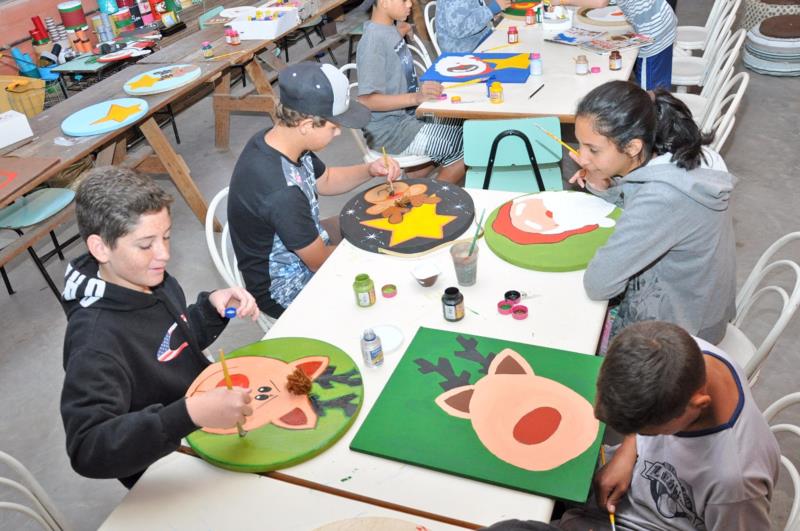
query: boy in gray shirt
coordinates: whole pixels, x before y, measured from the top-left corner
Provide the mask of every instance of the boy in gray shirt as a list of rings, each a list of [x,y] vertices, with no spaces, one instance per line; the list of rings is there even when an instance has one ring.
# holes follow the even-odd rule
[[[357,47],[358,87],[359,101],[372,111],[371,119],[364,131],[369,148],[379,151],[383,148],[397,156],[421,155],[429,157],[433,162],[441,167],[438,179],[458,184],[463,180],[466,170],[463,160],[462,124],[460,120],[447,119],[430,122],[424,122],[415,118],[415,108],[422,102],[438,99],[442,92],[442,85],[436,82],[419,83],[410,51],[405,42],[405,35],[411,28],[404,21],[410,13],[411,0],[376,0],[371,19],[365,23],[363,34]],[[431,172],[431,166],[409,176],[419,177]]]
[[[595,476],[595,492],[598,506],[568,510],[558,524],[562,530],[610,529],[608,514],[599,508],[616,513],[616,529],[640,531],[659,529],[686,531],[752,531],[770,529],[769,512],[773,486],[777,480],[780,454],[776,440],[753,399],[743,373],[725,353],[705,341],[693,338],[677,325],[659,321],[647,321],[634,324],[622,331],[610,346],[598,378],[595,415],[619,433],[629,434]]]

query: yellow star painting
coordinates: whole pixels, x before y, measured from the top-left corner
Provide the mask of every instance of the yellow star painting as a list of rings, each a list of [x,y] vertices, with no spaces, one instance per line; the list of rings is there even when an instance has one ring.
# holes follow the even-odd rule
[[[131,116],[140,112],[141,108],[139,104],[132,105],[127,107],[115,104],[112,104],[105,116],[91,123],[91,125],[94,125],[110,121],[114,121],[121,123]]]
[[[482,62],[493,64],[495,70],[499,70],[509,68],[529,69],[530,63],[529,54],[518,54],[505,58],[489,58],[481,57]]]
[[[134,81],[127,84],[127,87],[132,90],[151,87],[158,82],[162,79],[155,77],[151,76],[148,74],[144,74]]]
[[[443,228],[458,216],[437,214],[436,204],[424,204],[418,207],[412,208],[410,212],[405,214],[401,223],[393,224],[386,218],[373,219],[359,222],[363,225],[392,232],[388,246],[392,247],[416,238],[444,239],[444,233]]]

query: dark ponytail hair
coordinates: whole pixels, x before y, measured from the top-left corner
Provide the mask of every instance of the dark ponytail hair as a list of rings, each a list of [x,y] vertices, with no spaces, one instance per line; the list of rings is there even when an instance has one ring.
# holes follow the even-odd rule
[[[594,130],[611,140],[620,152],[635,138],[643,141],[643,163],[652,156],[672,152],[672,160],[678,167],[691,170],[699,166],[703,156],[701,147],[711,142],[713,135],[703,135],[696,125],[687,106],[664,89],[656,89],[652,95],[635,84],[624,81],[611,81],[596,88],[587,94],[578,105],[576,116],[591,117],[594,121]]]

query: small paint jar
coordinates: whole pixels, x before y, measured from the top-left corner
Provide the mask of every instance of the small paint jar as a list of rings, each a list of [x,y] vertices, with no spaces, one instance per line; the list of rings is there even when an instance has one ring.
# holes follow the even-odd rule
[[[458,288],[453,287],[446,288],[442,297],[443,311],[444,317],[447,321],[456,322],[464,318],[464,299],[463,295]]]
[[[575,61],[575,73],[578,75],[587,75],[589,72],[589,67],[587,57],[584,55],[579,55]]]
[[[530,8],[529,7],[526,11],[525,16],[525,22],[528,26],[535,25],[536,21],[536,17],[534,9]]]
[[[519,291],[515,290],[510,290],[504,293],[504,299],[516,305],[520,301],[521,297],[521,293]]]
[[[508,44],[517,44],[519,41],[519,35],[518,30],[516,26],[510,26],[507,32],[507,36]]]
[[[622,58],[620,52],[615,50],[610,53],[609,60],[609,69],[613,71],[621,70],[622,66]]]
[[[537,76],[541,76],[543,72],[543,65],[540,53],[534,51],[530,56],[530,75]]]
[[[202,52],[203,56],[205,59],[209,59],[214,57],[214,54],[212,46],[210,42],[205,40],[202,44]]]
[[[512,310],[515,305],[516,304],[512,301],[507,300],[503,300],[497,303],[498,312],[502,315],[507,315],[512,313]]]
[[[504,100],[503,92],[503,88],[501,83],[497,81],[491,83],[489,90],[489,98],[491,103],[496,104],[502,104]]]
[[[381,341],[371,328],[364,329],[360,344],[365,367],[378,367],[383,364],[384,358]]]
[[[234,45],[240,45],[241,43],[240,35],[238,31],[234,29],[232,29],[232,40],[231,44]]]
[[[359,307],[369,307],[376,303],[376,297],[373,280],[366,274],[358,274],[355,278],[353,285],[354,293],[355,291],[356,302]]]
[[[392,284],[387,284],[381,287],[381,291],[383,298],[394,298],[397,294],[397,289],[396,285]]]
[[[224,34],[225,38],[225,42],[230,45],[231,43],[232,45],[232,30],[229,28],[225,28]]]
[[[523,305],[515,305],[511,310],[512,317],[516,320],[523,320],[527,318],[529,313],[527,307]]]

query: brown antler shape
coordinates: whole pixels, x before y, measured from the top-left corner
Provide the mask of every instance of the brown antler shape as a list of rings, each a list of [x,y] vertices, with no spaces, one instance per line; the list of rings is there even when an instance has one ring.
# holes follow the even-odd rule
[[[451,389],[469,384],[470,375],[467,371],[463,371],[457,376],[449,360],[445,358],[439,358],[436,366],[426,359],[420,358],[413,361],[418,365],[420,373],[427,374],[433,372],[437,373],[445,377],[445,381],[438,384],[446,391]]]
[[[464,350],[455,352],[455,356],[480,364],[482,368],[479,372],[483,374],[487,374],[490,365],[497,353],[491,353],[484,357],[476,348],[477,344],[477,340],[474,338],[466,338],[462,336],[458,336],[456,339],[462,346]]]
[[[312,388],[312,382],[302,369],[296,368],[294,372],[287,377],[287,389],[291,394],[298,395],[308,395]]]

